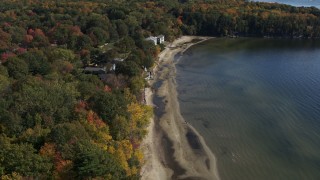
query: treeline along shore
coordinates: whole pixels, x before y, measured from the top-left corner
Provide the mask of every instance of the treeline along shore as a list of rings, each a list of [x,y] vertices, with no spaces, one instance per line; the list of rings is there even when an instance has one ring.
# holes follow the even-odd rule
[[[216,0],[208,1],[196,0],[184,0],[175,1],[169,0],[149,1],[141,0],[117,1],[107,0],[26,0],[22,1],[2,0],[0,4],[0,173],[1,179],[16,179],[31,178],[46,179],[50,178],[59,179],[140,179],[142,164],[147,163],[143,157],[142,140],[146,137],[153,111],[160,119],[168,115],[159,116],[168,106],[161,107],[157,110],[144,104],[143,89],[149,85],[145,80],[148,71],[152,70],[159,57],[165,56],[169,53],[177,53],[173,46],[170,51],[164,47],[183,35],[210,36],[262,36],[300,38],[320,38],[320,10],[315,8],[299,8],[281,4],[249,2],[244,0]],[[215,162],[200,137],[190,126],[178,124],[179,113],[172,113],[164,122],[168,125],[161,125],[163,130],[166,152],[167,164],[162,163],[166,178],[200,177],[207,178],[209,173],[214,171]],[[193,147],[181,152],[178,147],[186,145],[191,142],[180,134],[185,134],[200,145],[204,155],[192,166],[186,166],[185,152],[193,158]],[[167,78],[160,87],[159,92],[155,92],[155,102],[165,96],[166,89],[175,95],[174,79]],[[156,78],[175,75],[164,72],[169,69],[159,66]],[[182,133],[167,133],[164,127],[171,125],[168,129],[179,128]],[[146,39],[152,37],[164,37],[159,44]],[[179,109],[174,97],[166,102]],[[205,157],[206,168],[198,168],[194,165],[202,167]],[[185,45],[177,40],[174,44]]]

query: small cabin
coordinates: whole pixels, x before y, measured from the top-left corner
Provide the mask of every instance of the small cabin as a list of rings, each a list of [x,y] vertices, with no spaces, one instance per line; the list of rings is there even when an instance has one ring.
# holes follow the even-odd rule
[[[119,62],[123,62],[125,60],[122,58],[114,58],[114,61]]]
[[[84,69],[84,73],[90,74],[94,74],[96,75],[101,74],[105,74],[107,72],[105,67],[85,67]]]

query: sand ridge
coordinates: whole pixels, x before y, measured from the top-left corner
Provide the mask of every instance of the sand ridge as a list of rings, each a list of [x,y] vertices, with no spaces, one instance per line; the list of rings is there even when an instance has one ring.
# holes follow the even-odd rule
[[[155,115],[152,119],[148,129],[148,134],[142,143],[141,147],[145,155],[145,163],[142,168],[141,172],[142,180],[188,179],[202,179],[219,180],[215,156],[207,146],[202,138],[196,130],[185,121],[181,115],[179,104],[177,98],[177,94],[175,77],[176,71],[174,58],[178,54],[182,55],[188,48],[197,43],[210,39],[210,37],[183,36],[166,47],[159,55],[159,63],[154,69],[155,79],[150,82],[153,88],[145,88],[147,105],[154,106]],[[199,40],[196,42],[193,40]]]

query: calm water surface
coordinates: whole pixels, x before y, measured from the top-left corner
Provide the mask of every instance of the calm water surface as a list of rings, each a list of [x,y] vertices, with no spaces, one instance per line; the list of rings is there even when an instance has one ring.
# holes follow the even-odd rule
[[[320,0],[254,0],[252,1],[269,2],[275,2],[279,3],[292,5],[295,6],[306,6],[304,7],[314,6],[318,8],[320,8]]]
[[[320,180],[320,43],[310,40],[286,40],[241,38],[239,39],[214,39],[193,47],[187,51],[177,65],[177,79],[179,98],[183,117],[195,127],[205,139],[208,145],[213,151],[217,157],[220,176],[224,180],[282,180],[286,179],[293,180]]]

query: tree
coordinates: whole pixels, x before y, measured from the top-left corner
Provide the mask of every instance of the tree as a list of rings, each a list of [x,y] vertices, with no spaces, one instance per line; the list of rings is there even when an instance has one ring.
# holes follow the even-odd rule
[[[22,81],[17,82],[12,97],[15,103],[14,107],[14,111],[22,117],[26,118],[24,124],[26,128],[32,127],[36,124],[35,117],[38,114],[40,114],[43,120],[41,124],[46,127],[56,123],[66,122],[70,121],[72,115],[72,111],[77,98],[79,94],[75,87],[75,85],[71,83],[56,83],[52,82],[44,81],[36,77],[28,77]]]
[[[143,61],[146,59],[146,55],[145,52],[140,49],[136,49],[132,51],[131,52],[127,59],[125,60],[132,61],[133,61],[141,67],[145,67],[146,66]],[[148,66],[147,68],[149,68]]]
[[[120,38],[118,33],[116,29],[114,28],[116,27],[110,26],[109,28],[110,40],[114,42],[118,40]]]
[[[51,133],[50,136],[53,141],[56,145],[58,151],[61,152],[62,158],[67,159],[74,159],[76,155],[75,156],[75,151],[74,149],[77,144],[81,141],[85,141],[90,139],[90,137],[86,131],[86,129],[78,122],[73,122],[71,123],[62,123],[57,125],[53,128]]]
[[[94,96],[92,96],[89,100],[89,101],[93,110],[98,113],[101,118],[108,124],[111,124],[111,122],[116,116],[117,115],[121,115],[125,116],[126,114],[126,103],[123,97],[124,96],[114,94],[109,92],[98,91]]]
[[[103,88],[103,84],[97,76],[88,74],[82,74],[78,76],[80,82],[79,83],[77,87],[78,91],[80,92],[81,96],[82,99],[87,100],[91,97],[95,95],[97,91],[101,90]]]
[[[125,177],[124,172],[119,163],[111,154],[101,149],[95,145],[87,141],[83,141],[77,145],[73,169],[76,173],[78,178],[83,179],[94,178],[98,177],[108,179],[121,179]]]
[[[147,68],[151,68],[154,64],[154,58],[152,56],[148,55],[145,59],[144,57],[142,64]]]
[[[8,77],[9,75],[6,67],[2,65],[0,65],[0,75],[2,75]]]
[[[116,28],[118,33],[120,37],[124,37],[128,35],[128,28],[126,24],[121,20],[116,20],[115,23]]]
[[[74,70],[73,64],[70,63],[70,62],[63,60],[56,60],[52,65],[52,69],[55,71],[64,75],[66,75],[71,72],[72,72],[73,68]]]
[[[24,37],[24,42],[23,40],[24,44],[24,45],[28,45],[32,43],[33,39],[34,39],[32,35],[30,35],[26,34]]]
[[[9,85],[10,85],[10,81],[9,81],[8,77],[5,76],[0,74],[0,96],[1,94],[1,93],[7,89],[8,89]]]
[[[31,47],[46,47],[50,45],[48,38],[44,35],[40,34],[35,34],[31,43]]]
[[[1,57],[0,62],[0,63],[4,63],[7,62],[8,59],[12,57],[15,57],[17,55],[11,52],[4,52],[6,53],[2,53],[0,59]]]
[[[0,45],[0,50],[3,49],[8,49],[10,46],[11,37],[10,34],[5,32],[1,29],[0,30],[0,40],[1,38]]]
[[[111,86],[112,89],[117,89],[115,90],[123,89],[128,86],[128,77],[121,74],[118,75],[114,74],[107,74],[103,80],[104,82],[110,86]]]
[[[23,132],[21,134],[18,138],[18,140],[17,142],[25,143],[29,143],[33,145],[33,147],[38,151],[45,141],[45,139],[50,132],[50,129],[48,128],[43,128],[41,127],[41,123],[42,119],[40,115],[39,114],[35,116],[36,126],[33,128],[29,128],[27,129]]]
[[[140,75],[141,71],[141,67],[140,69],[139,67],[135,62],[131,61],[123,61],[125,62],[118,63],[117,66],[116,70],[116,74],[120,74],[127,75],[131,77]]]
[[[135,94],[139,94],[141,91],[145,86],[145,82],[143,78],[138,76],[135,76],[131,78],[130,81],[130,90]]]
[[[110,125],[111,125],[111,134],[114,139],[119,141],[120,140],[128,139],[130,134],[130,127],[128,119],[122,116],[118,116],[118,114],[113,121],[112,121]]]
[[[1,178],[3,180],[21,180],[24,178],[18,173],[14,172],[10,174],[2,175]]]
[[[108,10],[108,17],[112,20],[120,19],[124,19],[126,18],[126,14],[120,9],[118,9],[115,7],[111,8]]]
[[[105,16],[97,14],[94,14],[87,17],[86,29],[89,29],[94,27],[98,27],[103,29],[104,30],[108,30],[108,25],[110,24],[109,19]]]
[[[123,38],[123,39],[116,43],[116,45],[119,49],[121,52],[125,53],[131,51],[133,48],[134,50],[135,45],[134,41],[131,37],[127,36]]]
[[[70,26],[65,24],[60,24],[56,26],[52,29],[51,30],[49,34],[50,34],[51,43],[52,42],[57,42],[57,44],[62,45],[66,44],[69,38],[70,32]]]
[[[9,76],[6,67],[5,67],[1,65],[0,66],[0,96],[1,94],[1,93],[9,87],[10,83],[10,81],[8,77]]]
[[[145,127],[147,127],[150,121],[149,120],[152,114],[152,110],[151,107],[145,105],[141,105],[135,102],[131,102],[133,103],[128,104],[128,111],[130,114],[130,121],[129,123],[131,127],[130,127],[132,130],[132,138],[139,140],[142,140],[146,133]]]
[[[117,50],[113,48],[114,49],[109,50],[105,53],[102,55],[101,59],[103,59],[101,62],[103,63],[110,62],[115,59],[118,55],[118,51]]]
[[[51,49],[48,53],[48,57],[51,63],[52,62],[59,60],[67,61],[73,63],[74,61],[75,63],[76,57],[73,51],[68,49],[57,48]]]
[[[25,61],[17,57],[11,57],[13,58],[9,58],[6,65],[8,70],[9,76],[15,78],[15,79],[19,79],[25,77],[28,73],[29,70],[28,65]]]
[[[11,26],[9,29],[9,33],[11,34],[12,42],[12,43],[16,43],[17,44],[23,42],[24,38],[24,37],[26,34],[26,32],[24,28],[17,26]]]
[[[28,144],[12,144],[8,138],[4,137],[0,137],[0,145],[1,143],[0,156],[1,156],[0,163],[4,168],[4,174],[18,173],[24,176],[37,178],[48,178],[52,171],[53,164],[48,158],[38,155],[32,145]]]
[[[83,36],[79,36],[77,39],[77,43],[76,48],[79,50],[85,48],[91,48],[92,46],[92,42],[89,36],[85,35],[81,35]]]
[[[46,56],[42,51],[38,50],[31,50],[19,56],[20,58],[25,60],[28,63],[29,71],[31,74],[36,75],[36,74],[45,75],[50,73],[50,65]]]
[[[104,30],[103,29],[98,27],[94,27],[94,28],[89,29],[89,36],[90,36],[92,41],[95,46],[102,45],[109,41],[109,33]]]

